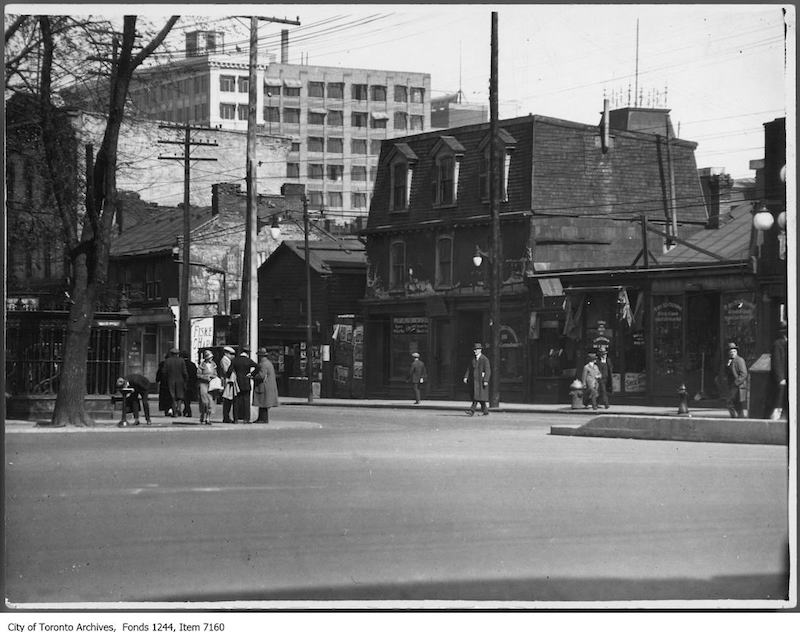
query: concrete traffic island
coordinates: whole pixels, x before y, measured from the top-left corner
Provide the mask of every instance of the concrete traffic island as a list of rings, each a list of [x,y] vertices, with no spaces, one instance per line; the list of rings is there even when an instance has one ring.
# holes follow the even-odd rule
[[[773,421],[769,420],[679,416],[650,416],[623,414],[605,414],[594,418],[579,426],[551,426],[550,435],[556,435],[619,438],[708,442],[788,445],[788,424],[786,420]]]

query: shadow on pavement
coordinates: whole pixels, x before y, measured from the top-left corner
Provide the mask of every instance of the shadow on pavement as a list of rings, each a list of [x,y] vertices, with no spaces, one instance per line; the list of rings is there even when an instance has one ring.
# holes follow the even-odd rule
[[[570,578],[549,577],[524,579],[380,584],[353,584],[337,586],[303,587],[274,590],[261,590],[172,595],[158,601],[258,601],[281,600],[291,601],[384,600],[418,601],[422,600],[475,601],[578,602],[676,600],[682,601],[709,600],[773,600],[780,601],[788,599],[788,574],[736,575],[712,577],[707,580],[679,578],[670,579]]]

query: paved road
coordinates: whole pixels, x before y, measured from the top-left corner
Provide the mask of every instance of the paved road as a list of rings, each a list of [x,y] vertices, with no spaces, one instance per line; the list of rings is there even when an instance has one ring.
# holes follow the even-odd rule
[[[552,416],[501,414],[471,418],[453,411],[362,410],[295,406],[278,409],[269,425],[66,432],[49,430],[6,435],[7,598],[15,603],[259,600],[489,600],[534,602],[651,599],[782,599],[786,593],[787,448],[778,446],[646,441],[549,436]]]

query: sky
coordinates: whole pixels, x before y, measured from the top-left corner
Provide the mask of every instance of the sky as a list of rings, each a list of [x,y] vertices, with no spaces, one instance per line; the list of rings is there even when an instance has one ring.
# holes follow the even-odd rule
[[[488,104],[491,12],[498,11],[499,67],[499,112],[501,119],[533,113],[592,125],[599,122],[605,96],[611,100],[611,107],[633,105],[637,81],[643,98],[639,105],[670,108],[674,130],[680,138],[696,142],[697,167],[721,167],[736,178],[753,177],[749,162],[763,157],[763,123],[787,115],[789,135],[793,139],[794,103],[795,14],[793,5],[768,4],[600,5],[552,4],[452,4],[286,4],[235,5],[231,4],[147,5],[147,14],[157,25],[159,13],[183,15],[171,38],[180,47],[185,33],[198,25],[226,31],[226,45],[238,44],[247,51],[249,20],[240,16],[259,15],[300,21],[299,26],[260,22],[260,62],[268,60],[266,49],[280,57],[280,29],[287,28],[290,34],[290,63],[300,63],[302,54],[310,64],[431,73],[432,97],[462,90],[464,101]],[[85,5],[86,13],[121,13],[126,5]],[[144,5],[131,5],[127,10],[140,11]],[[785,57],[793,63],[785,68]]]

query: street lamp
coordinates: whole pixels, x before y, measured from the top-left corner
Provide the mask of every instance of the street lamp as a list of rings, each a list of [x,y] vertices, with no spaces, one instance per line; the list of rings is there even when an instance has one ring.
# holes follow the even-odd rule
[[[313,387],[313,368],[312,335],[311,294],[311,285],[309,239],[308,198],[304,193],[302,197],[303,209],[303,221],[304,241],[306,288],[306,370],[308,385],[307,400],[309,404],[314,402]],[[280,227],[277,219],[277,215],[273,215],[270,230],[271,235],[274,239],[278,239],[280,235]]]

